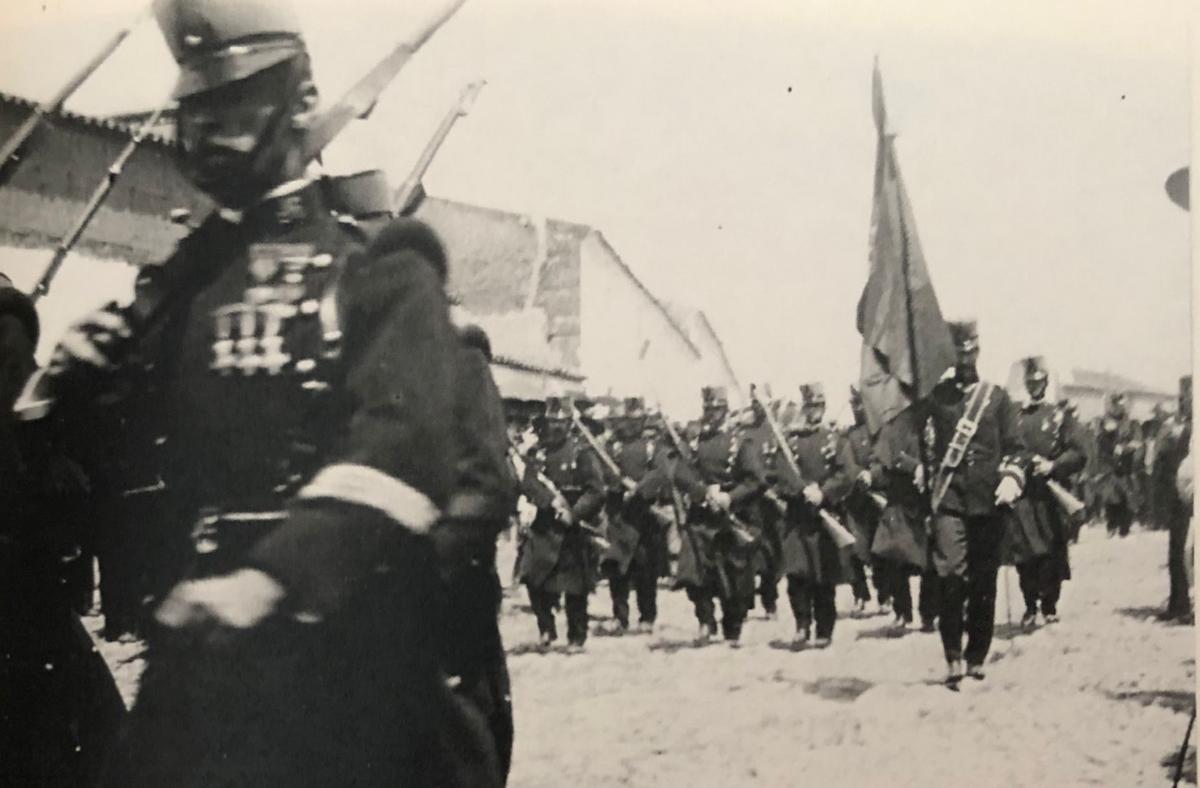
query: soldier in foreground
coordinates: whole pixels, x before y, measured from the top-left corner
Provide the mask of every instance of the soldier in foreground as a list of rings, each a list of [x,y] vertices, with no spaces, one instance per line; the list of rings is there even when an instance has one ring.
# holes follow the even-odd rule
[[[1026,449],[1030,454],[1030,473],[1022,495],[1009,512],[1008,519],[1013,561],[1016,565],[1025,604],[1022,626],[1035,626],[1039,610],[1046,623],[1058,622],[1057,604],[1063,581],[1070,578],[1068,547],[1071,535],[1071,522],[1050,487],[1066,483],[1087,461],[1076,423],[1061,406],[1046,399],[1049,372],[1043,358],[1035,356],[1023,359],[1024,383],[1030,400],[1018,412],[1017,426]]]
[[[788,503],[783,533],[783,568],[787,578],[787,591],[796,626],[793,644],[796,648],[814,647],[825,648],[830,644],[836,620],[836,586],[844,580],[841,551],[821,522],[820,508],[836,506],[849,494],[854,484],[853,465],[848,446],[837,432],[824,423],[825,399],[821,383],[801,385],[802,403],[798,413],[794,410],[785,418],[784,429],[801,475],[798,479],[787,464],[777,469],[781,497]],[[815,621],[815,639],[811,630]]]
[[[505,779],[512,761],[513,723],[510,683],[498,619],[502,593],[496,564],[498,539],[516,505],[517,480],[507,461],[508,445],[504,406],[489,367],[492,356],[490,339],[480,327],[469,323],[459,330],[461,342],[455,379],[455,429],[458,445],[455,488],[440,518],[431,531],[447,596],[444,620],[443,665],[457,693],[475,706],[487,721]]]
[[[159,433],[162,468],[177,526],[175,549],[158,558],[174,571],[175,584],[157,606],[141,688],[123,750],[108,775],[110,785],[498,785],[500,769],[482,718],[452,696],[440,671],[437,619],[442,599],[430,530],[449,500],[457,476],[452,387],[460,344],[450,323],[444,291],[445,257],[437,237],[421,224],[404,220],[384,229],[372,244],[330,212],[319,186],[307,177],[303,140],[317,102],[307,50],[293,16],[278,3],[164,0],[155,5],[159,23],[182,72],[176,86],[182,171],[220,206],[162,265],[142,274],[130,309],[103,309],[67,334],[54,356],[56,408],[72,422],[78,439],[95,420],[146,424]],[[110,452],[144,451],[145,445],[107,446]]]
[[[947,684],[956,689],[964,674],[963,661],[965,656],[967,676],[984,679],[983,665],[990,648],[994,623],[997,575],[1000,564],[1003,529],[1001,508],[1015,503],[1025,482],[1025,452],[1017,422],[1017,409],[1003,389],[980,379],[976,367],[979,350],[978,332],[974,320],[949,323],[957,354],[956,362],[926,399],[916,403],[917,422],[939,461],[930,485],[933,534],[933,563],[941,580],[939,626],[948,671]],[[968,639],[963,651],[964,627]]]
[[[569,397],[549,397],[540,424],[538,456],[528,461],[522,487],[523,493],[537,508],[537,515],[530,527],[521,551],[518,575],[527,588],[543,648],[552,645],[559,637],[554,613],[565,597],[568,652],[582,653],[588,636],[588,597],[597,583],[597,561],[589,521],[599,514],[604,504],[606,491],[604,470],[599,459],[572,430],[573,399]]]

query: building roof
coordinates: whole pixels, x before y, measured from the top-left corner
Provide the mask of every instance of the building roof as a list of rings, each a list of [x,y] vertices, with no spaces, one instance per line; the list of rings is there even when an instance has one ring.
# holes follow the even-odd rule
[[[653,294],[636,275],[603,234],[600,230],[592,230],[599,242],[608,250],[620,269],[666,319],[668,323],[683,340],[695,358],[701,358],[702,354],[681,322],[667,305]]]
[[[46,118],[60,118],[76,122],[95,128],[131,135],[136,131],[138,127],[151,113],[136,113],[107,117],[82,114],[61,108],[58,110],[47,114]],[[31,113],[37,109],[40,103],[11,93],[0,91],[0,102],[28,109]],[[173,141],[173,133],[165,136],[161,130],[153,130],[143,140],[162,145],[170,145]]]
[[[1084,389],[1101,392],[1117,392],[1133,394],[1143,394],[1169,397],[1174,395],[1168,392],[1159,391],[1139,382],[1111,372],[1101,372],[1088,370],[1074,369],[1071,372],[1071,380],[1064,384],[1064,388]]]

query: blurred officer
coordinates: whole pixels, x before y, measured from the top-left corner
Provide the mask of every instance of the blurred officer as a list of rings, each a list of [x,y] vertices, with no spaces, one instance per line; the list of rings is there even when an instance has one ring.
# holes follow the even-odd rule
[[[456,486],[455,376],[460,344],[450,323],[444,291],[445,259],[440,242],[425,225],[402,219],[371,240],[333,214],[320,187],[307,176],[306,134],[318,103],[307,50],[294,17],[283,4],[224,0],[158,0],[154,10],[179,67],[177,134],[182,171],[220,207],[162,264],[142,273],[131,308],[101,310],[68,334],[55,354],[58,410],[78,419],[137,422],[160,431],[149,445],[125,435],[111,453],[158,451],[179,544],[159,560],[170,566],[173,583],[157,606],[146,667],[125,747],[108,780],[113,785],[497,785],[499,763],[481,715],[452,695],[441,672],[437,622],[444,604],[430,532]]]
[[[459,695],[475,705],[487,720],[505,779],[510,768],[513,737],[511,690],[498,619],[501,602],[501,587],[496,565],[497,541],[515,507],[517,480],[507,460],[508,446],[504,406],[490,371],[492,352],[489,338],[481,327],[469,323],[459,330],[461,344],[455,378],[455,431],[459,447],[456,463],[456,484],[442,515],[430,533],[434,543],[447,596],[444,624],[443,663]]]

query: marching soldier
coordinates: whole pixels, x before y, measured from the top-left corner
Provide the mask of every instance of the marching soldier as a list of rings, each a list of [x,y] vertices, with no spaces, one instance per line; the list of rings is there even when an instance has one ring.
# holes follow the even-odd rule
[[[450,694],[441,670],[437,622],[442,599],[431,531],[457,483],[453,388],[461,345],[447,316],[444,251],[432,230],[414,221],[398,221],[371,241],[332,214],[320,186],[307,177],[306,135],[317,102],[308,53],[294,16],[279,3],[215,0],[159,0],[154,10],[181,72],[176,88],[180,168],[220,206],[162,265],[142,273],[131,308],[101,310],[68,334],[56,352],[51,378],[58,411],[71,419],[137,424],[143,428],[108,452],[156,452],[177,524],[174,549],[159,559],[173,571],[173,586],[157,605],[147,664],[122,755],[108,776],[110,785],[325,784],[498,785],[501,775],[484,720]],[[146,444],[130,442],[143,433],[160,437]]]
[[[913,573],[921,576],[918,604],[923,630],[933,632],[938,610],[937,575],[929,570],[929,539],[926,524],[928,509],[923,482],[924,474],[917,469],[924,464],[919,441],[919,431],[912,426],[912,413],[907,410],[882,426],[871,451],[871,479],[874,489],[885,496],[887,503],[879,518],[872,550],[881,584],[880,594],[891,593],[896,627],[904,628],[913,622],[913,604],[909,578]]]
[[[781,523],[786,506],[770,486],[764,484],[761,494],[748,497],[740,509],[744,513],[742,519],[755,539],[753,551],[753,572],[757,582],[757,590],[766,618],[773,619],[777,616],[778,585],[781,575]],[[753,467],[761,468],[766,482],[777,463],[778,446],[763,411],[763,406],[758,399],[752,399],[744,431],[748,452],[753,454]],[[747,611],[754,608],[754,597],[747,598]]]
[[[766,472],[740,430],[728,424],[729,408],[726,391],[720,387],[704,387],[702,393],[703,412],[692,466],[680,463],[675,477],[692,502],[688,525],[683,530],[677,580],[686,590],[699,624],[701,642],[714,637],[717,632],[714,599],[720,602],[722,616],[721,628],[725,641],[737,648],[746,614],[746,602],[753,595],[753,571],[749,549],[753,539],[736,521],[736,512],[743,503],[762,493],[765,488]]]
[[[853,463],[854,487],[845,500],[843,509],[856,537],[854,549],[847,555],[851,585],[858,609],[862,611],[870,600],[866,569],[870,565],[880,607],[885,610],[892,600],[892,585],[885,581],[883,565],[872,559],[871,550],[880,515],[880,507],[872,498],[872,478],[870,463],[873,441],[867,424],[865,411],[858,388],[850,387],[850,404],[855,424],[846,431],[846,440]]]
[[[622,480],[634,481],[636,488],[627,492],[623,486],[618,487],[617,500],[609,519],[607,535],[612,547],[603,555],[601,566],[608,579],[614,614],[621,632],[628,629],[630,622],[629,594],[632,588],[636,596],[639,617],[638,632],[650,633],[657,619],[657,586],[666,531],[651,507],[658,502],[652,491],[647,491],[643,483],[652,480],[651,471],[665,462],[664,449],[647,432],[647,414],[642,397],[625,398],[610,416],[614,426],[614,439],[610,446],[611,455],[621,474]]]
[[[538,457],[527,464],[522,490],[537,508],[537,515],[529,529],[518,569],[520,579],[526,585],[539,630],[541,645],[548,648],[558,637],[554,613],[565,596],[569,653],[582,653],[588,635],[587,598],[596,586],[596,559],[590,522],[600,514],[605,502],[607,488],[604,470],[598,457],[572,430],[573,399],[569,397],[549,397],[540,423]]]
[[[1058,621],[1057,605],[1063,581],[1070,578],[1068,551],[1072,525],[1050,486],[1064,483],[1086,463],[1086,454],[1075,423],[1064,408],[1046,399],[1048,371],[1043,357],[1033,356],[1022,360],[1025,386],[1030,399],[1018,412],[1017,425],[1026,450],[1031,454],[1030,473],[1021,498],[1014,504],[1007,516],[1013,562],[1016,566],[1026,607],[1022,620],[1022,626],[1032,627],[1036,622],[1039,609],[1047,624]]]
[[[1128,535],[1139,506],[1139,493],[1136,472],[1141,463],[1142,444],[1137,424],[1128,416],[1125,394],[1115,393],[1108,397],[1105,414],[1100,421],[1096,438],[1095,478],[1096,492],[1106,523],[1109,536],[1117,535],[1124,537]]]
[[[976,367],[979,350],[978,331],[974,320],[949,323],[957,355],[956,362],[925,400],[916,403],[917,425],[925,430],[925,441],[939,461],[930,483],[933,533],[933,563],[941,579],[939,625],[948,672],[947,684],[956,689],[963,676],[963,657],[968,677],[984,679],[983,665],[991,645],[1003,527],[1000,508],[1015,503],[1025,482],[1025,450],[1017,423],[1017,410],[1003,389],[980,379]],[[967,640],[965,652],[962,642],[965,627]]]
[[[782,538],[783,568],[786,574],[788,595],[796,626],[793,644],[797,649],[809,645],[814,621],[816,629],[812,645],[822,649],[830,644],[836,620],[835,588],[843,579],[841,551],[821,522],[820,509],[839,505],[850,492],[854,483],[853,462],[847,445],[838,432],[824,423],[825,399],[821,383],[801,385],[802,403],[798,414],[794,408],[785,418],[785,431],[801,475],[798,479],[788,465],[777,469],[781,495],[788,503]]]
[[[444,668],[460,695],[475,705],[487,721],[506,780],[511,760],[513,725],[509,678],[498,620],[501,602],[501,588],[496,566],[497,541],[515,507],[517,479],[509,465],[504,406],[490,371],[491,343],[483,329],[470,323],[459,330],[461,346],[455,378],[455,430],[459,448],[455,467],[457,482],[441,518],[431,531],[447,595],[443,652]]]

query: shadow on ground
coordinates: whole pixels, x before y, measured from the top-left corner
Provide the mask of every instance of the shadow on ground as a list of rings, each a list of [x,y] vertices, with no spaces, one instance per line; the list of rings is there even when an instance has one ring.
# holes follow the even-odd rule
[[[693,638],[681,640],[672,640],[664,639],[649,644],[648,649],[652,651],[658,651],[669,654],[685,650],[700,649],[715,646],[723,642],[718,639],[714,639],[705,641]]]
[[[1195,707],[1195,696],[1190,692],[1169,690],[1153,691],[1138,690],[1140,691],[1120,691],[1103,693],[1111,699],[1118,701],[1131,701],[1146,706],[1154,705],[1164,707],[1181,714],[1190,714]]]

